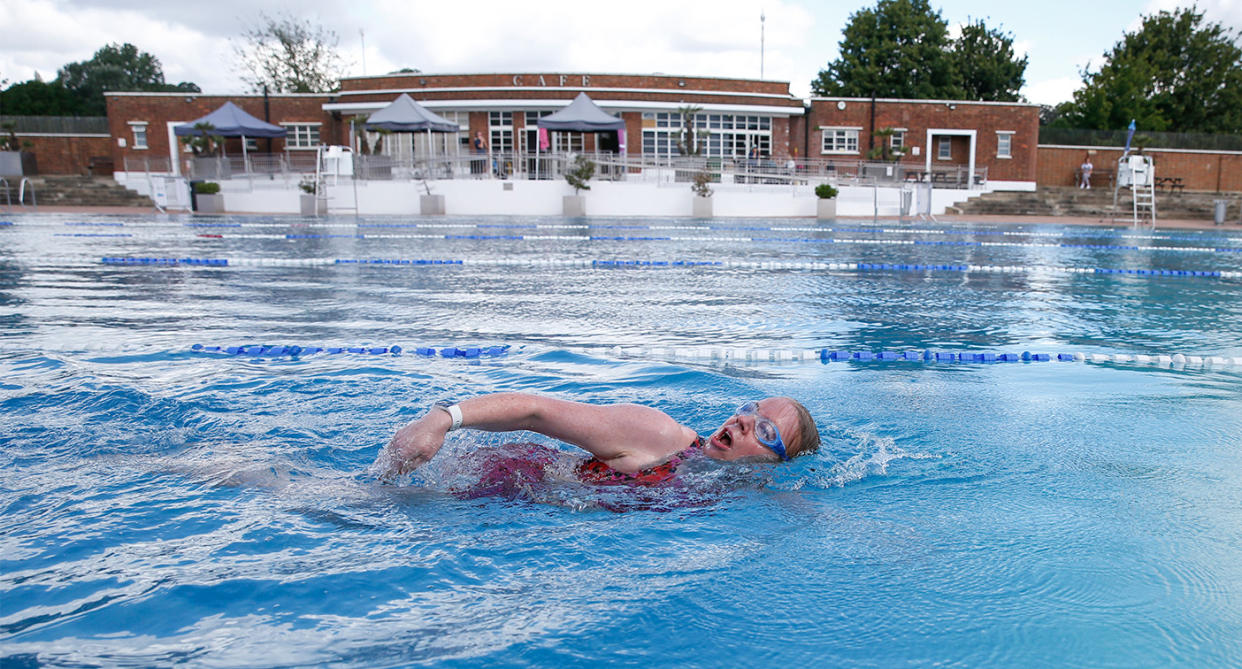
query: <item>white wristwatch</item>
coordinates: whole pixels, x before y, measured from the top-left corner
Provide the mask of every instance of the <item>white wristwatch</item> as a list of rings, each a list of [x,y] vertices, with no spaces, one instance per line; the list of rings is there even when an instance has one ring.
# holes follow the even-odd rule
[[[447,400],[442,400],[434,403],[432,408],[437,408],[448,413],[452,421],[451,425],[448,430],[450,432],[459,429],[462,425],[462,413],[458,405]]]

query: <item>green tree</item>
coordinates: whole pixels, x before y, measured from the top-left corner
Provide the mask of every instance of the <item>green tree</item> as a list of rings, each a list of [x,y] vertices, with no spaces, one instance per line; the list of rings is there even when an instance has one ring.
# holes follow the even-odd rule
[[[953,41],[951,53],[958,85],[965,100],[973,100],[1015,102],[1021,98],[1019,92],[1024,84],[1024,75],[1028,62],[1028,57],[1017,58],[1013,48],[1013,36],[994,29],[989,29],[982,20],[968,22],[963,26],[959,37]]]
[[[234,52],[237,59],[237,68],[243,79],[255,93],[266,89],[276,93],[306,93],[329,92],[337,89],[344,65],[338,50],[339,38],[335,32],[306,20],[288,15],[273,17],[260,13],[260,25],[243,33],[240,42],[234,42]]]
[[[875,8],[862,9],[852,14],[839,44],[840,56],[823,70],[812,84],[813,94],[823,96],[865,97],[870,96],[921,99],[958,99],[962,93],[957,84],[946,23],[937,11],[933,11],[926,0],[879,0]]]
[[[1063,127],[1093,129],[1123,129],[1133,118],[1141,129],[1152,131],[1196,132],[1235,134],[1242,133],[1242,54],[1236,30],[1203,20],[1203,13],[1194,8],[1182,8],[1143,17],[1140,27],[1134,32],[1125,34],[1104,57],[1102,65],[1097,71],[1082,70],[1083,86],[1075,92],[1073,100],[1058,106],[1059,117],[1054,124]]]
[[[75,95],[58,82],[46,83],[37,78],[28,81],[14,84],[0,94],[0,115],[26,115],[73,116],[85,114],[85,105],[83,100]]]
[[[173,91],[200,92],[199,87],[192,83],[166,84],[159,60],[153,55],[139,50],[131,43],[120,44],[110,44],[99,49],[90,60],[67,64],[59,70],[57,82],[82,101],[83,114],[101,116],[106,114],[104,91]]]

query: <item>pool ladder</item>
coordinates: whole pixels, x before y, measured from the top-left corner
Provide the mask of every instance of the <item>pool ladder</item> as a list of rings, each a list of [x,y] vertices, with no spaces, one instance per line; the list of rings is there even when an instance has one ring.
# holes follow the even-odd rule
[[[29,178],[22,177],[19,183],[19,195],[18,204],[25,207],[25,194],[28,186],[29,187],[31,199],[31,206],[37,211],[37,199],[35,189],[33,184]],[[11,212],[13,205],[11,195],[11,186],[8,180],[4,177],[0,177],[0,188],[2,188],[6,199],[6,206]]]

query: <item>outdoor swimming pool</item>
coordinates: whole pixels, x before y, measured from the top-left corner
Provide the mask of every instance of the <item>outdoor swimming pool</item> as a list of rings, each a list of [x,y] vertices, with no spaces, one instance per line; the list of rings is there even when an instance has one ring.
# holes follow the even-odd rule
[[[6,666],[302,665],[585,666],[1237,666],[1242,653],[1242,369],[1242,246],[1242,233],[843,222],[822,227],[805,220],[348,219],[157,217],[0,214],[0,662]],[[650,403],[706,434],[746,399],[789,394],[810,407],[825,437],[821,453],[780,467],[697,467],[676,490],[641,492],[552,483],[511,498],[464,499],[450,492],[468,474],[453,457],[502,438],[463,430],[410,486],[381,485],[365,471],[394,430],[436,400],[502,390],[532,391],[585,401]],[[947,353],[1050,353],[1049,362],[947,362]],[[906,353],[919,359],[833,361],[832,352]],[[393,347],[403,352],[290,354],[290,348]],[[281,346],[238,355],[192,347]],[[444,347],[483,350],[445,358]]]

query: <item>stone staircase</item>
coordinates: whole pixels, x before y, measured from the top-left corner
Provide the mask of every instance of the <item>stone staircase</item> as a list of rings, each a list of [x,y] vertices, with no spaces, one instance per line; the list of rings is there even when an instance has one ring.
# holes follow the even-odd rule
[[[956,205],[962,214],[1004,215],[1067,216],[1109,219],[1128,219],[1133,214],[1129,189],[1123,189],[1118,193],[1117,210],[1113,210],[1113,189],[1106,186],[1087,190],[1070,187],[1042,187],[1033,192],[993,192]],[[1236,211],[1237,194],[1224,194],[1195,192],[1173,193],[1157,191],[1156,196],[1157,219],[1198,220],[1212,221],[1214,213],[1214,201],[1218,199],[1230,199],[1230,210]]]
[[[29,177],[39,206],[141,207],[154,209],[154,204],[148,197],[138,194],[118,184],[112,178],[71,175],[46,175]],[[9,178],[10,192],[15,208],[17,205],[19,178]],[[0,192],[0,206],[6,205],[8,201]],[[30,196],[28,192],[25,204],[30,204]]]

